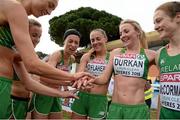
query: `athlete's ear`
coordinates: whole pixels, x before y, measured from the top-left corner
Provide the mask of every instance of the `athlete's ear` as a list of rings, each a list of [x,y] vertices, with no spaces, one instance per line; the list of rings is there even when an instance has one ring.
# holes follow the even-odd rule
[[[177,12],[175,18],[175,19],[178,25],[179,23],[180,25],[180,12]]]
[[[105,43],[107,43],[107,39],[105,39]]]

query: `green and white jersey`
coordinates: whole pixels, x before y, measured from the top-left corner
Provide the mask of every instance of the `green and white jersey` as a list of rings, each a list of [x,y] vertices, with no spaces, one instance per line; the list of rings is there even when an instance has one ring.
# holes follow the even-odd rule
[[[5,26],[0,26],[0,45],[11,49],[14,44],[14,41],[12,36],[11,33],[9,25],[3,25]]]
[[[64,51],[59,51],[61,52],[61,56],[62,56],[57,65],[56,64],[56,68],[60,69],[67,72],[70,72],[72,68],[72,63],[73,61],[71,57],[70,58],[68,65],[64,65]]]
[[[161,50],[158,63],[159,64],[160,72],[160,95],[161,105],[167,108],[175,110],[180,111],[180,54],[173,56],[169,56],[167,52],[167,48],[165,47]]]
[[[97,76],[101,74],[102,74],[102,73],[105,69],[106,65],[108,64],[109,58],[109,52],[107,52],[106,55],[105,59],[102,59],[93,57],[93,55],[91,55],[90,59],[87,64],[86,67],[86,71],[92,74],[92,75]]]
[[[147,78],[149,66],[149,61],[145,53],[144,49],[141,49],[139,54],[136,54],[126,53],[126,49],[122,49],[121,52],[121,54],[114,56],[113,61],[113,66],[115,75],[121,74],[121,75],[125,76],[138,77],[142,78],[146,80]]]

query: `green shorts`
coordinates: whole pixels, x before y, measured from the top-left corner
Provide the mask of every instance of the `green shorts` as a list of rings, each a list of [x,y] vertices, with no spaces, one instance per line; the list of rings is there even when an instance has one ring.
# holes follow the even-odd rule
[[[29,98],[24,98],[13,96],[11,94],[12,102],[13,106],[12,107],[13,117],[16,119],[25,119],[27,114],[28,106]]]
[[[62,107],[60,98],[56,97],[47,96],[38,94],[34,94],[32,99],[31,102],[30,107],[30,111],[32,111],[34,110],[38,113],[44,115],[48,115],[50,113],[56,112],[60,112],[62,111]]]
[[[163,107],[161,107],[160,112],[160,119],[177,119],[175,120],[179,119],[178,120],[180,119],[180,111],[178,111],[170,109]]]
[[[108,103],[107,96],[95,94],[91,94],[84,92],[79,91],[81,92],[78,93],[79,99],[75,99],[74,103],[72,105],[71,109],[73,112],[82,116],[87,116],[91,118],[104,118],[106,116]]]
[[[108,113],[107,119],[150,119],[150,112],[148,106],[145,104],[131,105],[127,105],[116,103],[111,103]]]
[[[11,109],[11,104],[12,106],[11,102],[11,98],[10,97],[12,85],[12,80],[9,79],[4,77],[0,77],[0,119],[6,119],[10,118],[12,112]]]

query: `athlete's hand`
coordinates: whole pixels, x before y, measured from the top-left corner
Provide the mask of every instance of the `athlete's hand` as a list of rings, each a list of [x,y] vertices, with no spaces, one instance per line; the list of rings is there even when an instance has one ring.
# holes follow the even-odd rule
[[[87,81],[87,79],[83,81],[83,86],[88,86],[86,87],[93,86],[94,82],[95,84],[96,78],[97,77],[92,77],[94,78],[89,78]]]
[[[90,74],[91,73],[84,72],[78,72],[73,75],[75,81],[79,80],[80,79],[81,79],[86,76],[86,78],[93,78],[95,77]]]
[[[66,98],[73,98],[80,99],[78,98],[80,97],[76,96],[76,92],[79,90],[76,89],[74,90],[64,91],[60,91],[62,92],[61,95],[62,93],[61,97]]]
[[[73,83],[72,87],[77,88],[77,89],[89,89],[93,87],[93,85],[92,82],[88,82],[90,80],[92,81],[94,79],[94,77],[88,77],[88,76],[84,76],[84,77],[82,77],[82,78],[76,81]],[[88,82],[88,83],[87,82]]]
[[[94,48],[91,48],[87,53],[91,55],[94,51],[95,52]]]

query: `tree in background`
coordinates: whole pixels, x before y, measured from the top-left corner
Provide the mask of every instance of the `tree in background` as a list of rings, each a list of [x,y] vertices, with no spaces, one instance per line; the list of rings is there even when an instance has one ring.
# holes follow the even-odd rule
[[[40,51],[37,51],[36,53],[40,59],[43,59],[45,57],[49,55]]]
[[[50,26],[49,33],[52,41],[61,46],[63,45],[63,35],[66,30],[72,28],[77,29],[82,34],[82,38],[80,44],[81,47],[88,47],[89,43],[90,45],[89,35],[90,31],[96,28],[101,28],[105,30],[107,34],[109,41],[119,39],[119,33],[118,28],[119,24],[122,19],[121,18],[108,13],[104,11],[100,11],[89,7],[82,7],[76,10],[71,10],[71,11],[57,17],[52,18],[49,22]]]

